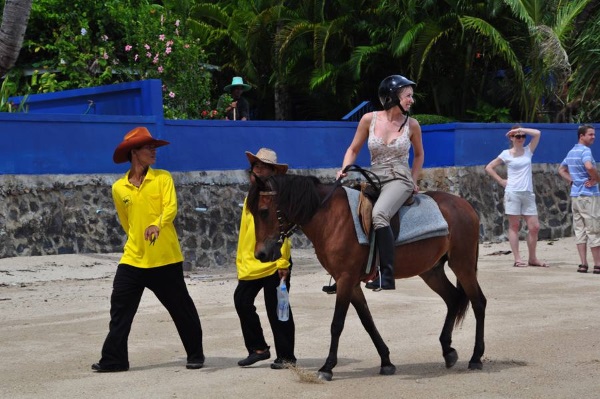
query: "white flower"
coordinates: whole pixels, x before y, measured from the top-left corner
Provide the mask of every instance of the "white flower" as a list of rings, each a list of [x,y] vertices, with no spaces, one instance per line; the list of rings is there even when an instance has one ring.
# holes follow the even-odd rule
[[[85,28],[81,28],[81,35],[84,36],[87,34],[87,30]]]
[[[60,64],[63,65],[67,64],[66,63],[66,61],[65,60],[61,58],[60,60]]]

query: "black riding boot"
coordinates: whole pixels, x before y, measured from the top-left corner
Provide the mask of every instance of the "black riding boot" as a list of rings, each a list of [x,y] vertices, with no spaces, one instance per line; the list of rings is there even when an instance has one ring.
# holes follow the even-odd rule
[[[378,248],[380,268],[380,277],[373,281],[366,284],[366,288],[370,289],[379,290],[380,288],[384,290],[395,290],[394,265],[394,239],[391,227],[387,226],[375,230],[376,236],[376,243]]]

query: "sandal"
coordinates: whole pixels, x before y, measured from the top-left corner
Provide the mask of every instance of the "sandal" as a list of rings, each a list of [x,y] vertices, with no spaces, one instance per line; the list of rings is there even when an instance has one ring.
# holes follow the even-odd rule
[[[539,263],[528,263],[528,266],[535,267],[540,267],[547,268],[550,266],[547,263],[543,262]]]
[[[600,266],[594,266],[593,273],[594,274],[600,274]]]
[[[577,272],[582,273],[587,273],[588,271],[588,265],[586,265],[580,264],[578,267]]]
[[[513,267],[526,267],[528,266],[527,263],[526,263],[522,261],[516,261],[518,262],[514,262]]]

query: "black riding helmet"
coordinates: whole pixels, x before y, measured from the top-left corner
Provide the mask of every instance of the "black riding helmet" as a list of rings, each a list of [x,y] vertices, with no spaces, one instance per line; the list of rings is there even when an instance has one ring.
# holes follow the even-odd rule
[[[400,105],[398,94],[399,89],[405,86],[411,86],[415,87],[416,83],[400,75],[392,75],[385,78],[379,85],[378,94],[380,101],[385,110],[391,109],[395,106],[399,107],[405,115],[406,111]]]

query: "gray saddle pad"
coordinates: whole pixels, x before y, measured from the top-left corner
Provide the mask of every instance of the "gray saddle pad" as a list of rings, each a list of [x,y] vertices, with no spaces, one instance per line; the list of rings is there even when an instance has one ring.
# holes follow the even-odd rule
[[[398,236],[395,241],[395,245],[400,245],[428,238],[440,236],[444,236],[448,234],[448,226],[446,221],[443,217],[436,202],[430,197],[424,194],[415,194],[413,204],[406,206],[402,206],[399,211],[400,219],[400,228]],[[347,187],[343,187],[346,191],[350,206],[357,236],[359,243],[363,245],[369,245],[368,239],[361,225],[358,214],[358,207],[359,191]]]

